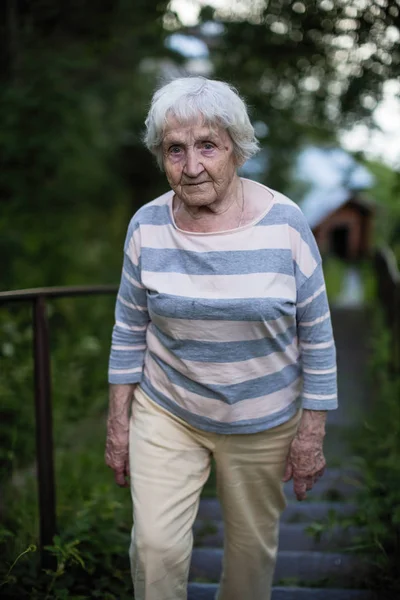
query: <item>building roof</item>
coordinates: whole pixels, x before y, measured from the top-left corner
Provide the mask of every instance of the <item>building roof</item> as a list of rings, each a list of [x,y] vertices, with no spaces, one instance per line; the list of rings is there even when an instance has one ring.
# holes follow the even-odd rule
[[[339,187],[334,189],[329,189],[321,187],[315,187],[307,196],[306,200],[300,205],[312,230],[321,223],[330,215],[351,200],[368,211],[373,211],[373,203],[366,198],[360,197],[356,191],[350,190],[343,187]]]
[[[373,185],[374,180],[371,174],[364,166],[359,164],[351,155],[339,148],[322,149],[314,147],[308,147],[299,156],[296,168],[297,178],[309,185],[309,190],[300,203],[303,212],[311,228],[315,228],[321,222],[351,199],[368,209],[371,209],[371,203],[365,199],[361,199],[358,194],[360,191],[367,190]]]

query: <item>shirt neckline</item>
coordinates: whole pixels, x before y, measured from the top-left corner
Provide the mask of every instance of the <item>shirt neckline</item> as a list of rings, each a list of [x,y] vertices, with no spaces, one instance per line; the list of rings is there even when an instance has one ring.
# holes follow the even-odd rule
[[[179,228],[176,223],[173,212],[173,200],[174,194],[173,190],[170,191],[170,195],[167,201],[170,224],[179,232],[186,235],[201,236],[210,236],[234,234],[253,227],[259,223],[269,212],[275,203],[276,197],[273,190],[258,182],[241,177],[241,181],[248,181],[265,189],[270,193],[272,197],[271,201],[265,210],[255,219],[249,223],[232,229],[208,232],[193,232]]]

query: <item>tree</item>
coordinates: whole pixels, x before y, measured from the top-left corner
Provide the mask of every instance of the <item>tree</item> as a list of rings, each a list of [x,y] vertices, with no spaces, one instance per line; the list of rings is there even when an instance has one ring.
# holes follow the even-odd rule
[[[157,172],[140,140],[148,102],[158,75],[157,65],[169,52],[164,45],[163,16],[167,6],[167,1],[136,0],[133,6],[129,0],[30,0],[7,0],[2,6],[2,45],[4,59],[1,68],[2,87],[0,91],[0,153],[2,164],[0,175],[0,248],[3,263],[2,282],[5,287],[18,287],[115,280],[119,272],[120,250],[129,217],[138,206],[151,198],[158,184]]]
[[[223,25],[224,31],[218,42],[210,46],[216,77],[230,81],[238,87],[252,108],[253,120],[267,123],[268,135],[263,141],[265,146],[271,148],[269,176],[277,185],[283,184],[287,173],[284,167],[290,164],[293,150],[306,139],[334,140],[338,129],[349,126],[359,119],[371,124],[371,113],[381,98],[383,81],[399,76],[400,56],[400,1],[396,0],[263,0],[256,2],[241,3],[242,14],[207,8],[202,11],[202,22],[215,17]]]

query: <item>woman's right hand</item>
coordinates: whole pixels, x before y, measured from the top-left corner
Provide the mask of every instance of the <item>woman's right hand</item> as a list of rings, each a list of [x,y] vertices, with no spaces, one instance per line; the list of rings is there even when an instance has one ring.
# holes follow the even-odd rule
[[[113,422],[109,417],[107,427],[107,434],[105,454],[105,462],[114,472],[115,482],[122,487],[129,487],[128,479],[130,474],[129,469],[129,420],[126,424]]]
[[[130,406],[135,386],[134,384],[110,384],[110,393],[109,410],[107,424],[107,434],[105,454],[105,462],[114,472],[115,482],[122,487],[128,487],[129,484],[128,479],[130,474],[129,467],[129,432]]]

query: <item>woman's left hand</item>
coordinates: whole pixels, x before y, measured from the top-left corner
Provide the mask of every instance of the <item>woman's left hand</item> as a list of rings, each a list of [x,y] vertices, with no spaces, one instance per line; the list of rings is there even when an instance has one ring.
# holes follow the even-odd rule
[[[325,432],[326,411],[318,411],[304,410],[297,433],[291,444],[287,460],[283,481],[286,482],[293,478],[294,486],[294,491],[298,500],[305,500],[307,493],[313,486],[323,474],[325,469],[326,463],[323,451],[323,440]]]

